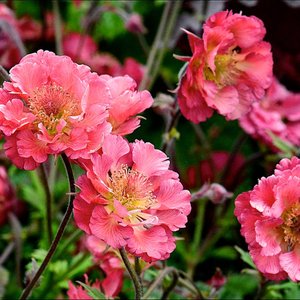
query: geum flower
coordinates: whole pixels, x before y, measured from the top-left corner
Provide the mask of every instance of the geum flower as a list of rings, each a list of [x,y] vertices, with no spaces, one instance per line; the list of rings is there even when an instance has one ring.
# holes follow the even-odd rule
[[[228,120],[237,119],[248,111],[252,103],[261,99],[264,95],[265,90],[271,84],[273,63],[269,43],[262,41],[266,31],[261,20],[253,16],[249,17],[227,11],[223,11],[212,15],[203,26],[203,35],[202,39],[190,32],[186,31],[192,52],[192,57],[186,57],[174,56],[188,63],[187,68],[179,83],[178,92],[178,101],[181,112],[187,119],[195,123],[201,122],[212,116],[215,109]]]
[[[241,225],[241,234],[245,237],[250,254],[259,271],[267,278],[273,280],[282,280],[288,277],[294,281],[300,281],[300,193],[300,158],[294,157],[291,159],[284,158],[276,165],[275,174],[260,180],[253,190],[240,194],[235,201],[235,213]]]
[[[259,103],[253,103],[250,111],[245,115],[239,119],[239,123],[246,133],[250,134],[254,138],[268,145],[273,150],[277,152],[278,148],[274,145],[273,136],[281,139],[282,140],[295,146],[300,146],[300,100],[300,93],[294,93],[289,91],[274,77],[272,83],[267,91],[265,96]]]
[[[78,178],[77,184],[81,191],[77,195],[74,201],[74,215],[77,225],[88,234],[98,237],[114,248],[125,248],[128,252],[149,262],[166,259],[175,248],[174,238],[172,232],[184,227],[190,210],[190,193],[182,187],[176,172],[169,170],[169,161],[164,153],[154,148],[152,144],[137,140],[133,143],[129,143],[121,137],[116,135],[110,135],[105,138],[102,149],[102,154],[95,153],[91,157],[91,162],[84,162],[87,173]]]
[[[39,50],[38,52],[24,57],[21,62],[10,70],[11,82],[4,82],[4,88],[0,90],[0,127],[6,138],[4,146],[6,154],[17,167],[29,170],[35,169],[39,164],[47,160],[48,154],[59,154],[64,151],[70,158],[75,159],[82,157],[88,158],[89,154],[98,150],[101,146],[104,136],[110,133],[112,127],[106,120],[108,116],[107,106],[97,102],[98,96],[91,83],[98,78],[92,74],[87,66],[74,64],[68,56],[56,56],[53,52]]]
[[[142,112],[153,104],[153,99],[150,93],[146,90],[140,91],[136,91],[137,84],[129,75],[112,77],[108,75],[100,75],[98,80],[91,83],[92,87],[96,90],[99,96],[99,102],[100,102],[108,106],[108,113],[109,111],[108,121],[112,126],[112,134],[122,135],[123,136],[132,133],[140,124],[140,117],[136,115]]]

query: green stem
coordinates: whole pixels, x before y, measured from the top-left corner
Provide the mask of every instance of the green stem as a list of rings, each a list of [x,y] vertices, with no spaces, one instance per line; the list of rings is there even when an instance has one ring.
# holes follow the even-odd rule
[[[198,296],[197,299],[205,299],[201,292],[196,285],[190,278],[186,273],[180,270],[178,270],[178,274],[182,277],[184,278],[184,280],[180,280],[181,278],[179,278],[179,280],[182,284],[182,282],[188,283],[191,287],[192,285],[192,288],[197,295]],[[187,284],[185,285],[187,288]]]
[[[46,223],[49,245],[51,244],[53,238],[52,225],[52,209],[51,205],[52,199],[50,190],[48,182],[46,173],[45,166],[44,164],[41,164],[40,169],[39,167],[40,171],[41,181],[44,187],[46,196]]]
[[[152,89],[151,88],[159,72],[160,67],[164,57],[166,50],[168,46],[168,43],[178,16],[178,14],[182,4],[182,1],[178,0],[176,1],[170,1],[171,5],[169,10],[169,14],[167,25],[164,36],[163,38],[161,47],[159,49],[157,57],[154,62],[153,68],[151,72],[151,78],[148,84],[148,89]]]
[[[173,275],[172,281],[169,286],[165,289],[161,298],[161,300],[168,299],[168,298],[170,294],[176,286],[178,282],[179,276],[178,272],[176,271],[178,270],[174,270],[174,272],[172,272],[172,277]]]
[[[166,267],[165,269],[161,271],[161,273],[157,276],[156,280],[152,283],[146,292],[143,298],[144,299],[148,299],[151,294],[161,283],[165,277],[166,276],[170,273],[172,273],[177,270],[176,269],[172,267]]]
[[[193,240],[191,247],[191,251],[192,255],[191,259],[189,260],[188,269],[188,273],[191,278],[192,278],[194,274],[195,268],[199,261],[198,250],[199,247],[202,239],[202,234],[204,222],[206,203],[207,202],[205,199],[201,199],[196,203],[198,203],[197,210],[197,214],[195,220],[195,226]]]
[[[195,228],[193,241],[192,246],[192,253],[196,253],[199,246],[201,242],[203,228],[204,222],[204,218],[206,206],[206,202],[208,202],[204,199],[200,199],[198,202],[198,206],[197,215],[195,221]]]
[[[157,33],[150,51],[146,65],[144,76],[140,85],[140,90],[144,90],[148,86],[149,76],[151,73],[155,59],[161,43],[164,29],[168,20],[168,13],[170,9],[171,5],[171,1],[167,1],[161,18]]]
[[[141,281],[138,275],[135,270],[130,263],[125,250],[124,248],[121,248],[119,251],[125,266],[132,280],[135,290],[135,299],[137,300],[141,300],[143,295],[143,287],[141,283]]]
[[[53,5],[54,23],[55,36],[56,50],[56,54],[59,55],[63,55],[62,38],[62,26],[60,13],[59,8],[58,0],[53,0]]]
[[[68,176],[70,191],[69,196],[69,200],[66,212],[60,224],[56,235],[50,247],[46,256],[41,265],[32,279],[23,291],[19,299],[27,299],[31,291],[34,287],[36,283],[49,263],[57,247],[67,225],[72,213],[73,205],[73,201],[75,197],[75,183],[72,168],[70,163],[66,155],[63,153],[61,154],[66,170]]]

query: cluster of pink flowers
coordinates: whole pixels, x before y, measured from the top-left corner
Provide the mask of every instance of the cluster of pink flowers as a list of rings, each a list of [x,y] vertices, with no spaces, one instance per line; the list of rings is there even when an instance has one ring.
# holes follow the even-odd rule
[[[147,261],[166,259],[175,248],[175,239],[172,232],[184,227],[190,210],[190,193],[182,187],[176,172],[169,170],[169,160],[163,152],[156,150],[152,144],[141,141],[130,143],[122,137],[133,132],[140,125],[140,118],[136,115],[152,105],[153,99],[148,91],[136,91],[136,82],[127,75],[114,77],[92,73],[88,66],[75,64],[68,56],[57,56],[52,52],[40,50],[24,57],[21,62],[10,70],[10,82],[4,82],[4,86],[0,91],[0,128],[6,139],[4,146],[6,154],[17,167],[29,170],[35,169],[39,164],[45,162],[49,155],[65,154],[85,169],[86,173],[78,179],[77,186],[81,189],[74,201],[74,214],[77,225],[88,234],[98,238],[114,248],[126,247],[128,252]],[[104,290],[106,281],[102,283]]]
[[[294,157],[291,159],[283,158],[277,165],[274,174],[266,178],[262,178],[254,188],[253,190],[240,194],[235,201],[235,214],[241,224],[241,233],[245,237],[252,258],[258,269],[263,275],[272,280],[282,280],[288,277],[294,281],[300,281],[300,234],[299,230],[300,220],[300,158]]]
[[[293,145],[300,146],[300,93],[293,93],[289,91],[274,78],[272,84],[267,91],[265,96],[260,102],[253,103],[251,110],[246,115],[239,119],[240,125],[244,130],[254,138],[265,143],[275,150],[277,150],[273,143],[273,138],[271,134]]]
[[[104,137],[112,132],[123,135],[130,133],[139,126],[140,120],[136,115],[152,105],[153,99],[148,91],[137,92],[134,80],[127,76],[113,78],[107,75],[100,76],[95,73],[91,73],[87,66],[75,64],[68,56],[56,56],[53,52],[39,50],[38,52],[24,57],[21,62],[10,70],[11,82],[4,82],[4,88],[0,90],[0,127],[6,138],[6,142],[4,146],[6,154],[18,167],[28,170],[34,169],[41,163],[46,161],[49,154],[55,155],[64,152],[72,159],[83,158],[88,159],[91,153],[98,151],[101,147]]]
[[[102,148],[101,154],[96,153],[91,156],[91,163],[84,162],[87,173],[78,178],[77,184],[81,191],[74,200],[74,217],[78,226],[88,234],[98,237],[114,248],[125,248],[128,252],[148,262],[167,259],[175,247],[175,240],[171,232],[184,227],[191,209],[190,202],[190,193],[182,187],[176,172],[169,170],[169,161],[164,153],[154,148],[152,144],[141,141],[129,143],[120,136],[109,135],[105,138]]]
[[[203,35],[202,39],[187,31],[190,46],[192,51],[192,57],[177,57],[180,59],[188,62],[187,70],[181,79],[178,90],[178,102],[182,113],[186,118],[195,123],[201,122],[212,116],[214,110],[216,110],[228,119],[237,119],[248,111],[252,103],[259,100],[264,96],[265,90],[270,86],[272,77],[272,67],[273,63],[269,43],[262,41],[265,35],[266,31],[261,20],[253,16],[249,17],[226,11],[213,14],[206,22],[203,27]]]

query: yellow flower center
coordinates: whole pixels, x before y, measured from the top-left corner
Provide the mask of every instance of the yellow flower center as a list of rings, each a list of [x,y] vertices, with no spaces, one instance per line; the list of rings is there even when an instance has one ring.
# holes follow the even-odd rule
[[[291,250],[294,246],[294,245],[300,242],[300,203],[297,203],[283,212],[282,216],[281,216],[284,222],[281,226],[282,231],[283,229],[284,239],[286,243],[287,241],[288,246]]]
[[[231,51],[230,54],[217,54],[214,61],[215,67],[215,71],[213,72],[207,63],[204,68],[204,78],[207,80],[213,81],[220,87],[221,87],[234,84],[237,76],[238,76],[239,72],[239,71],[235,66],[237,62],[237,57],[236,57],[239,52],[239,50],[237,46],[236,48]]]
[[[65,91],[62,87],[55,84],[50,84],[35,89],[32,96],[27,100],[28,107],[30,111],[37,117],[34,123],[37,128],[38,124],[42,123],[47,130],[49,134],[55,134],[57,125],[61,119],[68,121],[68,117],[73,116],[79,115],[81,112],[80,103],[75,99],[73,95]]]
[[[153,191],[152,184],[145,175],[137,171],[130,169],[127,165],[123,165],[121,169],[114,171],[111,175],[109,179],[108,185],[110,189],[111,193],[111,198],[119,201],[128,211],[135,210],[144,210],[150,208],[156,201]]]

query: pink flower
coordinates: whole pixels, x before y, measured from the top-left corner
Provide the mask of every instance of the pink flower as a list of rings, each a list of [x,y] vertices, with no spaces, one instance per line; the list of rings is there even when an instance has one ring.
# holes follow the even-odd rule
[[[300,146],[300,136],[299,132],[300,126],[300,115],[299,111],[300,107],[300,94],[293,93],[289,91],[274,78],[273,77],[273,82],[262,101],[258,103],[254,103],[249,113],[248,113],[239,120],[241,127],[254,138],[265,143],[271,147],[276,151],[278,150],[273,144],[272,134],[279,138],[296,146]]]
[[[57,155],[64,151],[71,159],[88,158],[90,154],[100,149],[104,136],[110,133],[111,127],[106,120],[108,116],[107,104],[100,103],[96,81],[100,80],[96,74],[92,74],[87,66],[74,64],[68,56],[56,56],[53,52],[39,50],[38,52],[24,57],[21,62],[10,70],[11,82],[4,82],[4,88],[0,90],[0,128],[6,137],[6,142],[4,146],[7,156],[15,163],[17,167],[29,170],[35,169],[39,164],[47,160],[49,154]]]
[[[23,16],[23,17],[17,20],[17,26],[21,39],[25,41],[37,40],[38,39],[41,37],[42,29],[42,28],[41,24],[34,20],[29,16]]]
[[[129,57],[125,59],[123,68],[122,68],[120,76],[121,75],[128,75],[134,79],[136,81],[137,85],[138,86],[139,86],[143,78],[144,74],[144,66],[142,65],[133,58]]]
[[[238,14],[232,14],[232,12],[223,11],[215,14],[210,17],[204,25],[203,29],[204,31],[202,39],[191,33],[187,32],[192,53],[192,57],[177,57],[188,62],[187,70],[180,82],[178,90],[178,101],[182,114],[188,119],[195,123],[201,122],[212,116],[214,109],[229,120],[236,119],[248,111],[252,103],[261,99],[264,95],[265,88],[268,88],[271,82],[272,70],[272,56],[270,50],[270,44],[262,41],[265,34],[265,29],[261,20],[253,16],[249,17]]]
[[[282,159],[276,167],[274,175],[261,179],[252,191],[241,193],[235,201],[235,214],[241,224],[241,232],[248,244],[250,254],[259,271],[263,273],[263,275],[272,280],[281,280],[288,277],[294,281],[300,281],[300,238],[299,231],[300,209],[300,159],[294,157],[291,159]]]
[[[91,57],[95,54],[97,50],[97,46],[93,39],[88,35],[82,35],[78,33],[73,32],[66,35],[63,40],[63,48],[64,54],[68,56],[73,60],[77,62],[81,62],[87,64]]]
[[[178,178],[178,174],[173,171],[169,170],[169,161],[164,153],[154,148],[152,144],[137,140],[133,143],[129,143],[119,136],[111,135],[106,137],[102,149],[102,154],[92,154],[91,163],[86,163],[87,173],[78,179],[77,184],[81,191],[74,200],[74,215],[77,225],[88,234],[98,237],[114,248],[125,247],[128,252],[143,259],[148,262],[167,259],[175,247],[174,238],[172,232],[184,227],[191,208],[190,203],[190,193],[183,188]]]
[[[139,127],[140,119],[137,114],[141,113],[152,105],[153,101],[151,94],[147,91],[136,91],[136,82],[128,76],[122,76],[112,77],[108,75],[100,75],[100,80],[97,84],[97,88],[101,96],[101,101],[109,106],[109,116],[108,120],[112,126],[112,134],[125,135],[132,133],[135,129]]]
[[[143,22],[141,15],[134,13],[135,14],[131,14],[126,21],[126,22],[125,26],[128,31],[137,34],[143,34],[147,32],[146,28],[144,27]]]

